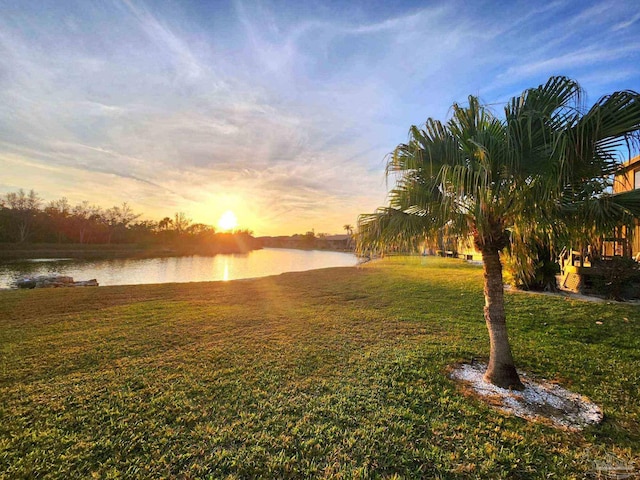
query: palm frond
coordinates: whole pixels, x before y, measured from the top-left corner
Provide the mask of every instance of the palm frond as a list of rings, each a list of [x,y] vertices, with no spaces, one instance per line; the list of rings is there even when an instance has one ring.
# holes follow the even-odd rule
[[[370,252],[379,253],[383,252],[391,247],[408,248],[413,248],[422,240],[434,231],[435,225],[424,212],[414,212],[408,213],[392,208],[378,208],[375,213],[359,215],[358,224],[358,229],[356,249],[359,254],[365,254]]]
[[[506,104],[504,120],[497,118],[472,95],[465,106],[453,104],[451,118],[445,123],[429,118],[422,128],[411,126],[407,143],[401,144],[388,156],[387,175],[395,175],[395,185],[389,195],[389,206],[361,219],[366,238],[377,238],[377,243],[407,241],[417,235],[434,234],[467,235],[472,231],[483,245],[496,241],[494,246],[501,245],[508,229],[514,242],[524,242],[525,236],[536,239],[534,243],[548,245],[572,232],[582,235],[593,235],[615,225],[625,224],[640,211],[640,200],[632,195],[614,196],[609,194],[612,176],[618,167],[617,156],[621,145],[637,146],[640,126],[640,97],[635,91],[616,92],[601,99],[586,112],[582,100],[583,92],[576,81],[558,76],[535,88],[526,90]]]

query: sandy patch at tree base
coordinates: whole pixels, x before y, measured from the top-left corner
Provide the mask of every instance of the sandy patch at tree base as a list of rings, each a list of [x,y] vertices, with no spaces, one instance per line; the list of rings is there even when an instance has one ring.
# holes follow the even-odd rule
[[[539,381],[530,380],[525,373],[518,372],[525,387],[524,391],[519,391],[504,389],[485,381],[483,377],[487,367],[486,363],[475,363],[469,364],[460,364],[452,367],[449,374],[450,378],[460,381],[474,394],[504,413],[512,414],[522,418],[549,423],[557,427],[573,430],[580,430],[588,426],[598,424],[603,420],[603,414],[601,409],[586,397],[569,391],[555,384],[543,380]]]

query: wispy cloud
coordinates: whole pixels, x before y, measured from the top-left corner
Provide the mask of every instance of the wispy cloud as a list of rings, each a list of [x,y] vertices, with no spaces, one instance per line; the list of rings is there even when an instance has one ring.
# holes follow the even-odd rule
[[[509,68],[503,75],[511,79],[515,78],[519,79],[541,74],[549,74],[579,66],[587,66],[610,62],[626,57],[630,53],[636,53],[640,51],[640,42],[639,42],[617,48],[589,48],[567,53],[563,55]]]
[[[638,22],[639,19],[640,21],[640,13],[638,13],[629,19],[616,24],[612,27],[612,31],[616,31],[625,29],[633,25]]]
[[[170,52],[172,57],[176,64],[178,71],[183,73],[187,80],[195,80],[201,78],[204,72],[207,68],[196,56],[190,49],[188,44],[181,39],[153,15],[149,11],[143,4],[135,4],[130,0],[121,0],[124,4],[138,21],[141,28],[157,46]]]

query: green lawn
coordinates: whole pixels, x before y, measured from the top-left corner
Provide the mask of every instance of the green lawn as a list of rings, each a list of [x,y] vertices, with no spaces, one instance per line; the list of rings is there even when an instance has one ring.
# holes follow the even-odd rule
[[[597,304],[515,292],[506,296],[510,333],[518,366],[534,375],[550,379],[587,396],[603,407],[605,423],[577,434],[499,414],[477,400],[463,396],[444,372],[448,364],[488,356],[488,338],[482,315],[482,270],[458,261],[415,257],[386,259],[357,268],[327,269],[248,281],[0,292],[0,478],[313,478],[584,478],[594,460],[612,456],[640,462],[640,306]]]

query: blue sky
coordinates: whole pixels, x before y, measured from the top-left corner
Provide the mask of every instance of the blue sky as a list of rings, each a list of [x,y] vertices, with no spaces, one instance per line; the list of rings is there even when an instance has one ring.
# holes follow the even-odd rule
[[[640,5],[637,0],[529,2],[450,1],[438,2],[238,1],[43,0],[0,1],[0,193],[33,188],[47,201],[66,196],[74,203],[84,200],[106,207],[125,202],[154,220],[181,210],[196,221],[212,224],[229,208],[235,211],[241,224],[259,235],[303,233],[313,228],[316,232],[339,233],[344,225],[385,203],[384,156],[407,138],[408,126],[422,123],[429,117],[446,119],[453,101],[463,103],[471,93],[498,109],[510,97],[560,74],[576,78],[587,91],[587,104],[614,90],[640,90]]]

